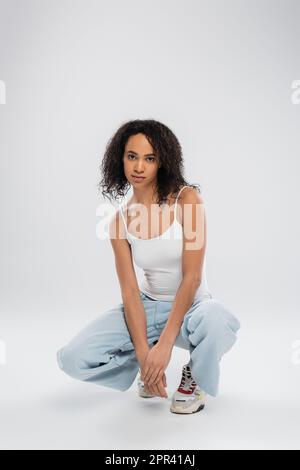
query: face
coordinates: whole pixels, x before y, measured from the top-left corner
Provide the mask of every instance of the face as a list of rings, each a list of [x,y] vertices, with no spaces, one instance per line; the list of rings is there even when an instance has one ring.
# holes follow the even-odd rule
[[[159,165],[158,156],[154,154],[154,150],[144,134],[139,133],[130,137],[125,146],[123,161],[124,161],[124,170],[126,178],[132,186],[137,188],[141,187],[152,186],[156,184],[157,176]],[[145,178],[138,179],[134,178],[134,176],[141,176]]]

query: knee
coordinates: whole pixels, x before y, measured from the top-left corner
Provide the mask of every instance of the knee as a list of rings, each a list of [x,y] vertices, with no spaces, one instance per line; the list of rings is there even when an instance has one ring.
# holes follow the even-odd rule
[[[199,306],[190,320],[189,327],[191,331],[200,330],[202,335],[207,336],[222,336],[231,332],[233,336],[240,329],[240,323],[236,317],[226,308],[224,307],[222,303],[214,299],[210,299],[199,305]]]
[[[221,332],[228,329],[232,331],[232,333],[236,333],[240,327],[240,323],[236,317],[226,308],[224,306],[221,302],[212,299],[209,303],[207,314],[205,316],[205,321],[208,329],[211,331]]]
[[[66,347],[61,348],[57,351],[56,356],[57,362],[60,369],[68,375],[72,377],[76,378],[78,374],[78,368],[77,364],[78,362],[78,358],[76,352],[70,348],[66,346]]]

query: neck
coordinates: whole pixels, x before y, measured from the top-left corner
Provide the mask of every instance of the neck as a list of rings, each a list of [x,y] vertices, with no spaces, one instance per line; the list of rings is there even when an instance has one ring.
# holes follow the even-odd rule
[[[150,186],[149,188],[145,188],[141,190],[137,188],[134,188],[133,193],[132,203],[136,203],[145,205],[146,206],[156,203],[156,199],[157,193],[155,186]]]

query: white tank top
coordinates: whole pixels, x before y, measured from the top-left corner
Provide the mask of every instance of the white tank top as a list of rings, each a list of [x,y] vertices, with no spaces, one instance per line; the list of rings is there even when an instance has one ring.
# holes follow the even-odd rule
[[[144,272],[144,277],[142,282],[139,286],[141,292],[156,300],[170,301],[174,301],[179,286],[182,280],[182,263],[183,241],[183,228],[176,215],[177,201],[181,191],[188,186],[184,186],[180,190],[176,198],[174,212],[174,221],[168,229],[159,236],[147,239],[141,239],[134,236],[128,231],[122,207],[127,203],[119,205],[123,221],[126,229],[127,239],[131,246],[133,258],[137,266],[141,268]],[[205,259],[204,259],[201,283],[196,292],[195,299],[213,298],[208,288],[206,276]]]

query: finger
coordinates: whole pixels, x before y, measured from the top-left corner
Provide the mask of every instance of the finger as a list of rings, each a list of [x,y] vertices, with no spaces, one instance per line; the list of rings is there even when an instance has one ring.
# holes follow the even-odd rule
[[[144,388],[145,388],[147,392],[153,393],[153,391],[151,385],[146,381],[144,381]]]
[[[160,370],[158,369],[154,369],[151,374],[149,379],[148,380],[149,383],[151,384],[155,384],[157,380],[158,376],[160,372]]]
[[[150,378],[152,374],[152,370],[150,369],[149,369],[147,374],[145,376],[144,381],[148,382],[149,384],[150,382]]]
[[[158,384],[157,383],[162,381],[163,376],[164,372],[163,370],[160,370],[157,376],[157,377],[154,382],[154,383]]]
[[[150,378],[153,371],[153,368],[152,367],[148,365],[145,369],[144,375],[144,379],[142,380],[149,382],[149,378]]]
[[[160,397],[163,398],[167,395],[166,394],[163,386],[161,382],[157,383],[159,384],[154,384],[153,387],[154,391],[155,389],[155,394]]]
[[[163,383],[166,388],[167,386],[167,382],[165,372],[163,375]]]
[[[164,398],[168,398],[166,397],[168,396],[166,391],[164,387],[163,381],[161,381],[157,384],[160,394],[160,396]]]
[[[147,386],[150,393],[155,395],[155,392],[153,386],[148,384],[147,382]]]
[[[159,375],[160,377],[159,381],[158,379],[152,384],[148,384],[148,386],[151,390],[151,393],[153,393],[157,396],[164,398],[167,398],[167,393],[164,387],[163,379],[162,377],[164,373],[162,370]]]
[[[155,387],[155,384],[149,384],[149,382],[147,382],[147,386],[151,394],[155,394],[154,395],[158,396],[159,393],[158,392],[157,387]]]
[[[158,388],[157,389],[159,396],[163,398],[166,397],[166,394],[162,381],[160,381],[154,385]]]
[[[141,374],[141,377],[142,381],[147,381],[147,378],[146,377],[150,368],[149,367],[148,365],[145,365]]]
[[[151,391],[149,386],[145,381],[144,383],[144,390],[148,393],[152,393],[152,391]]]

